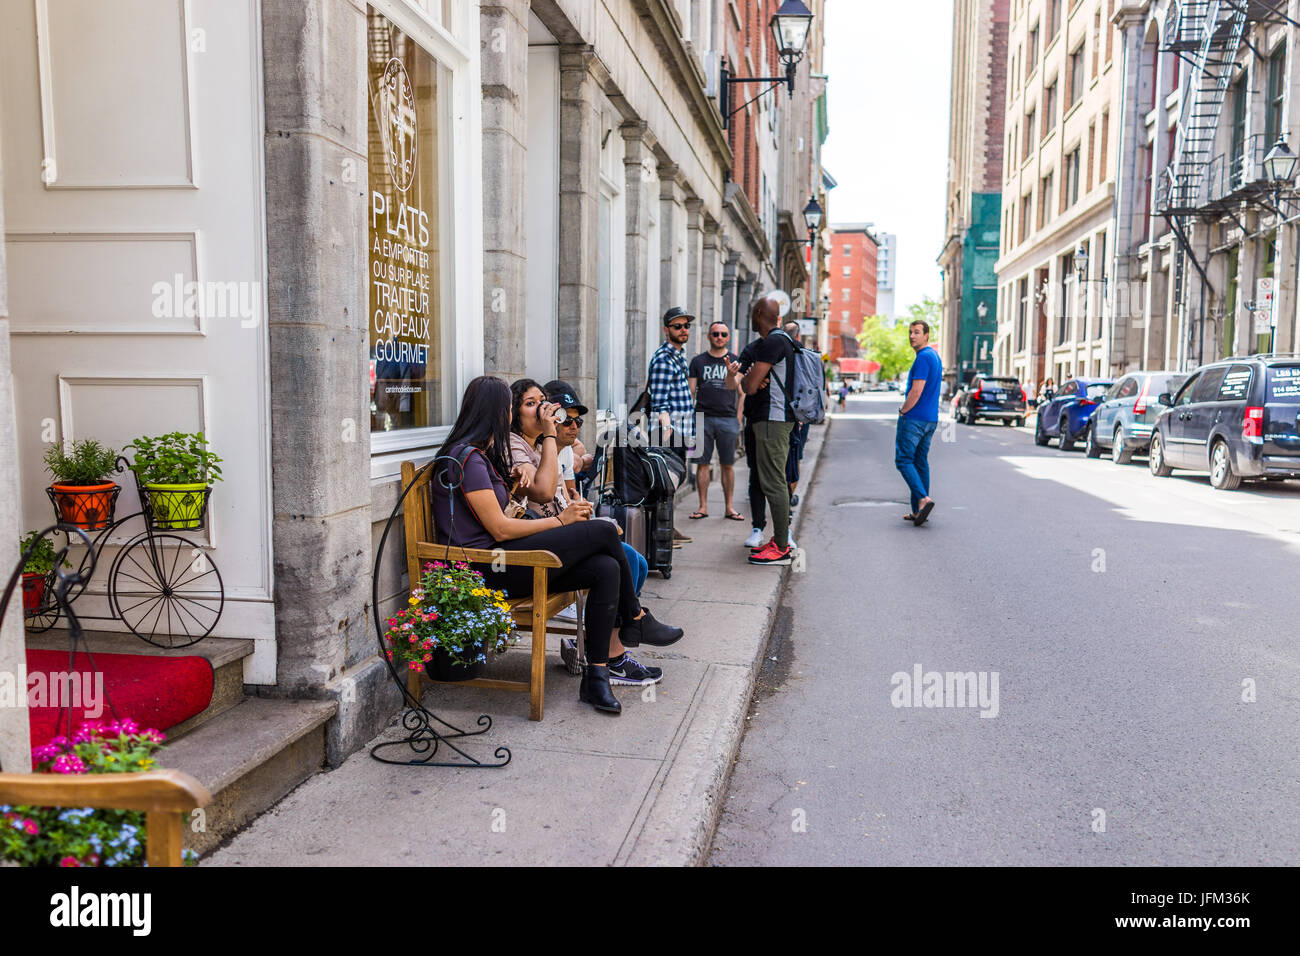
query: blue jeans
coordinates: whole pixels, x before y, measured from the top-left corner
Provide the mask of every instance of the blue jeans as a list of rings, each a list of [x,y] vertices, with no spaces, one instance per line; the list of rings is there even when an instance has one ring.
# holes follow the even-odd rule
[[[643,585],[648,575],[648,563],[646,559],[630,546],[624,543],[623,547],[631,570],[635,585],[635,593],[639,596]]]
[[[920,499],[929,496],[930,478],[928,462],[928,453],[933,435],[938,423],[909,419],[899,415],[897,427],[895,461],[896,467],[909,487],[912,513],[916,513],[920,506]]]

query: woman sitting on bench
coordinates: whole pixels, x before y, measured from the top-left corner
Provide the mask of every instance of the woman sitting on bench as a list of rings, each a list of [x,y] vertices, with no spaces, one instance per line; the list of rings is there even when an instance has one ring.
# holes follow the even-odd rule
[[[615,526],[607,521],[591,521],[592,504],[576,499],[560,514],[543,519],[509,518],[503,513],[508,500],[506,477],[510,472],[511,389],[501,379],[482,375],[468,384],[458,417],[439,454],[463,463],[460,470],[445,460],[436,462],[431,483],[432,505],[439,543],[466,548],[551,551],[560,559],[563,567],[547,569],[549,587],[555,591],[589,590],[585,615],[587,665],[584,669],[578,698],[604,712],[618,714],[622,708],[610,687],[607,664],[612,630],[621,617],[621,641],[632,648],[642,643],[663,646],[679,641],[684,631],[657,621],[637,600],[632,575]],[[509,566],[497,572],[487,565],[478,565],[488,586],[514,597],[531,596],[533,568]],[[544,438],[554,439],[554,421],[543,429]],[[462,478],[459,488],[446,488]]]

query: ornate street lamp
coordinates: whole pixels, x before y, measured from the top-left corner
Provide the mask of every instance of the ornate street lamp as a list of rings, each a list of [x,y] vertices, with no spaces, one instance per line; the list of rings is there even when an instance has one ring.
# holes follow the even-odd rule
[[[1074,252],[1073,259],[1076,273],[1081,281],[1087,273],[1087,268],[1089,259],[1088,249],[1084,244],[1080,243]]]
[[[783,61],[788,67],[798,62],[802,57],[810,30],[813,15],[806,5],[799,0],[786,0],[771,20],[770,26],[776,42],[776,48]]]
[[[726,63],[726,58],[722,58],[719,91],[719,106],[724,130],[728,128],[730,118],[770,90],[784,81],[792,98],[797,66],[804,54],[813,18],[813,14],[801,0],[786,0],[769,23],[779,56],[785,67],[785,75],[774,77],[736,77],[731,75]],[[735,109],[731,108],[731,85],[748,83],[765,83],[770,84],[753,98]]]
[[[1264,158],[1263,163],[1267,179],[1274,186],[1275,190],[1279,190],[1293,183],[1296,177],[1297,165],[1300,160],[1289,148],[1284,139],[1279,138]]]
[[[824,212],[816,200],[815,196],[812,196],[803,210],[803,216],[811,237],[815,233],[821,221]]]

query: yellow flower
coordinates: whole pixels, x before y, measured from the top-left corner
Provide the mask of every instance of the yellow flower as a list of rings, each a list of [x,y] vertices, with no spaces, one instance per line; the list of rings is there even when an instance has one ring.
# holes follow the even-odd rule
[[[412,597],[407,601],[410,606],[418,606],[420,602],[418,598]]]

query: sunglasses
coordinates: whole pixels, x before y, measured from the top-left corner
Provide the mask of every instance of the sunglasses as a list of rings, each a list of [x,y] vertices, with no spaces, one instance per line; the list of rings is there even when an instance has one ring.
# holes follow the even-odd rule
[[[716,337],[725,338],[729,337],[729,332],[709,332],[710,337]]]
[[[678,331],[682,330],[689,329],[692,323],[676,323],[668,326],[670,329]]]
[[[584,423],[584,419],[580,417],[569,417],[562,424],[568,425],[580,428]]]

